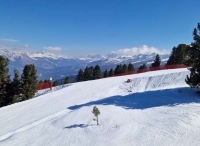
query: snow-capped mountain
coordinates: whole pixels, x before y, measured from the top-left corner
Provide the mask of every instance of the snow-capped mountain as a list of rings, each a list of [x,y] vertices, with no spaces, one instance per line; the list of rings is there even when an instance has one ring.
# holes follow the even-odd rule
[[[153,61],[154,60],[156,55],[155,53],[148,55],[143,54],[132,56],[121,56],[118,54],[108,54],[104,56],[100,55],[89,55],[85,57],[74,58],[65,56],[57,55],[51,53],[45,52],[33,52],[16,49],[9,50],[7,49],[0,49],[0,55],[4,56],[10,60],[9,65],[10,72],[9,72],[12,78],[14,68],[15,69],[17,69],[21,72],[22,72],[25,65],[28,64],[35,64],[35,65],[37,69],[39,79],[48,79],[53,76],[53,79],[58,79],[63,78],[67,76],[71,76],[77,74],[79,69],[83,69],[83,71],[86,66],[91,66],[100,65],[102,72],[106,69],[108,69],[115,68],[117,64],[124,64],[133,63],[136,68],[140,66],[141,64],[146,63],[149,67]],[[164,55],[160,55],[162,63],[163,64],[165,64],[169,57],[169,53]]]
[[[50,53],[42,51],[44,52],[30,52],[18,49],[6,50],[8,49],[1,49],[0,52],[0,54],[4,55],[10,58],[10,60],[14,60],[19,57],[23,57],[21,56],[26,55],[33,59],[42,58],[49,58],[53,59],[64,58],[68,58],[65,56],[60,56]]]

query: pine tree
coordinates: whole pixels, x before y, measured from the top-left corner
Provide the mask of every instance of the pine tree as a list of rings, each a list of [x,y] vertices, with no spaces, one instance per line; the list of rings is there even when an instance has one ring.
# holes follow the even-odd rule
[[[55,80],[53,83],[53,87],[60,85],[59,84],[58,80]]]
[[[119,74],[120,71],[119,66],[120,65],[117,65],[114,71],[115,76],[116,75]]]
[[[18,98],[20,95],[22,91],[21,86],[21,80],[20,75],[17,69],[15,69],[14,72],[14,77],[12,82],[11,85],[9,97],[13,98],[12,99],[11,103],[15,103],[18,102]]]
[[[39,84],[42,83],[44,82],[41,80],[39,80]]]
[[[86,66],[85,70],[84,71],[84,79],[82,80],[86,81],[90,79],[90,71],[88,67]]]
[[[109,77],[115,76],[114,75],[114,70],[112,69],[110,69],[109,73]]]
[[[123,68],[122,71],[122,73],[127,73],[128,72],[128,68],[126,64],[124,64],[122,68]]]
[[[173,47],[171,53],[171,54],[167,62],[167,66],[168,65],[176,64],[176,47]]]
[[[44,83],[49,83],[51,81],[46,79],[45,78]]]
[[[188,64],[190,62],[188,54],[190,50],[190,46],[185,44],[180,44],[176,47],[173,47],[171,54],[167,62],[167,65],[180,64],[186,64],[184,63]]]
[[[143,69],[147,69],[147,68],[146,64],[143,64]]]
[[[186,55],[185,59],[184,64],[188,66],[192,66],[195,61],[196,57],[196,55],[199,53],[197,51],[199,50],[194,49],[192,45],[190,46],[191,45],[187,45],[187,49],[185,55],[186,53]]]
[[[8,74],[9,70],[8,67],[9,61],[8,59],[3,57],[4,56],[0,56],[0,107],[5,106],[8,104],[8,97],[7,99],[8,93],[8,89],[9,91],[8,87],[10,80],[10,78]]]
[[[123,73],[123,67],[120,63],[120,65],[117,65],[114,71],[114,74],[117,75]]]
[[[98,79],[102,78],[102,75],[101,70],[99,65],[96,65],[93,71],[93,77],[94,79]]]
[[[152,62],[151,67],[159,67],[161,62],[160,56],[157,54],[155,59],[153,63]]]
[[[106,69],[104,73],[104,78],[108,77],[109,75],[109,73],[107,69]]]
[[[17,95],[21,93],[21,82],[20,75],[17,69],[15,69],[14,72],[14,76],[12,84],[14,91],[13,89],[14,95]]]
[[[93,80],[94,79],[93,74],[93,69],[94,69],[92,65],[90,68],[89,66],[89,80]]]
[[[70,82],[70,78],[67,76],[64,81],[64,84],[69,84]]]
[[[128,72],[130,72],[135,71],[134,65],[130,63],[129,62],[128,68]]]
[[[18,96],[20,95],[14,95],[12,98],[12,102],[13,104],[19,102],[20,100]]]
[[[23,72],[21,76],[22,94],[23,94],[22,96],[22,100],[26,100],[34,97],[35,94],[37,90],[36,88],[38,84],[37,75],[37,71],[34,64],[29,64],[31,65],[25,65]]]
[[[186,57],[185,51],[186,53],[187,45],[185,44],[179,44],[177,48],[177,52],[179,52],[177,58],[177,64],[184,64],[185,60],[185,55]]]
[[[138,68],[140,69],[147,69],[147,67],[145,63]]]
[[[195,87],[199,88],[200,86],[200,23],[198,23],[197,28],[194,29],[193,33],[193,37],[194,41],[191,45],[191,47],[193,50],[190,55],[194,55],[193,58],[194,56],[193,62],[194,60],[192,67],[188,70],[190,70],[190,76],[187,75],[186,79],[185,80],[187,84],[191,87]]]
[[[84,74],[82,70],[83,69],[80,69],[78,74],[77,77],[77,82],[80,82],[84,80]]]
[[[92,114],[93,113],[96,118],[97,119],[94,119],[92,120],[97,121],[97,125],[99,125],[98,121],[98,117],[100,114],[100,113],[99,109],[95,106],[93,108]]]

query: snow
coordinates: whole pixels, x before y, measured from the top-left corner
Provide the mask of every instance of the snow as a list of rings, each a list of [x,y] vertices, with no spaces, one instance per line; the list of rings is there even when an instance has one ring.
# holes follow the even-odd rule
[[[64,59],[62,58],[66,59],[69,59],[69,57],[60,55],[56,55],[51,53],[45,52],[29,52],[28,54],[30,58],[34,58],[32,59],[39,58],[50,58],[55,60],[58,59]]]
[[[26,55],[30,57],[31,59],[36,60],[39,58],[48,58],[56,60],[59,59],[69,59],[71,58],[66,56],[60,55],[56,55],[52,53],[44,52],[45,51],[41,52],[32,52],[19,49],[2,49],[0,45],[0,54],[1,54],[9,58],[10,60],[15,61],[15,59],[19,57],[23,58],[23,55]]]
[[[33,99],[11,105],[6,107],[0,108],[0,115],[1,119],[0,126],[0,146],[11,146],[15,145],[20,146],[62,146],[71,145],[75,146],[96,145],[104,146],[111,145],[119,146],[158,145],[166,146],[171,145],[181,146],[184,145],[200,145],[200,99],[194,90],[190,89],[184,80],[189,73],[187,69],[175,69],[169,70],[156,71],[132,75],[95,80],[70,84],[53,88],[53,91],[45,90],[38,92],[37,97]],[[100,125],[96,126],[92,112],[91,112],[95,104],[100,111],[99,121]],[[126,83],[127,79],[131,79],[133,82]]]

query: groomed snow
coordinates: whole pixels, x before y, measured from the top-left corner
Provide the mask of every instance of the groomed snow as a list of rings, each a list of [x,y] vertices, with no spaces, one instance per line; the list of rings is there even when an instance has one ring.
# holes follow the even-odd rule
[[[167,146],[172,145],[179,146],[188,145],[200,145],[200,98],[196,93],[185,84],[185,77],[189,73],[187,69],[176,69],[170,70],[157,71],[118,77],[114,77],[92,81],[76,83],[58,87],[53,89],[53,91],[44,90],[39,92],[37,98],[11,105],[6,107],[0,108],[0,146],[67,146],[71,145],[76,146],[85,146],[89,145],[96,146],[121,146],[158,145]],[[94,116],[91,111],[96,104],[101,113],[99,117],[99,127],[93,120]],[[132,82],[126,83],[126,79],[132,79]]]

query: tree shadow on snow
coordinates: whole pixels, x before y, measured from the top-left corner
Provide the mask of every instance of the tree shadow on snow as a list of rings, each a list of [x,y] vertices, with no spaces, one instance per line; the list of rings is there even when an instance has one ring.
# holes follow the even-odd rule
[[[196,94],[193,90],[188,87],[184,87],[186,88],[166,89],[167,90],[148,91],[140,93],[132,93],[128,95],[124,96],[116,96],[110,97],[95,101],[90,102],[83,104],[72,106],[68,107],[68,109],[73,110],[75,110],[84,106],[104,105],[112,105],[119,106],[126,109],[145,109],[154,107],[165,106],[174,106],[180,104],[196,103],[200,103],[200,99],[198,94]]]
[[[90,125],[80,124],[75,124],[70,126],[64,127],[69,129],[74,128],[84,128],[89,126]]]

